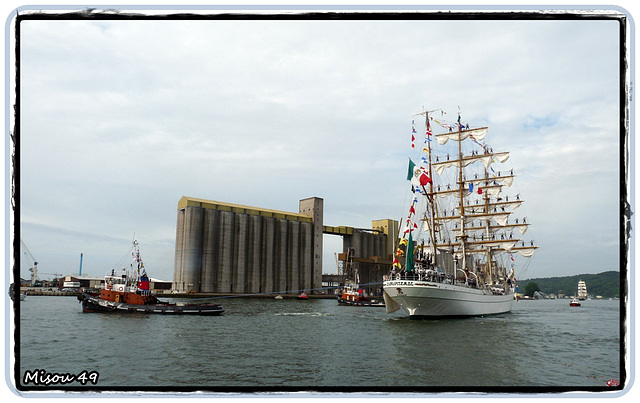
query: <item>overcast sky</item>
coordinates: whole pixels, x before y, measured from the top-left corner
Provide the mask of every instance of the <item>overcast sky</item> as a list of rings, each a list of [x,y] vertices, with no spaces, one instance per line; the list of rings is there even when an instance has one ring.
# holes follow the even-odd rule
[[[519,278],[551,277],[620,269],[619,187],[620,171],[620,38],[618,21],[589,18],[576,19],[520,20],[513,18],[502,20],[322,20],[274,21],[120,20],[22,21],[20,33],[20,235],[37,261],[41,278],[78,272],[81,252],[84,256],[83,273],[99,277],[112,268],[129,263],[128,252],[135,233],[150,276],[172,281],[178,201],[183,195],[297,213],[299,199],[315,196],[324,199],[324,224],[370,228],[372,219],[400,219],[407,209],[407,159],[410,154],[411,119],[424,108],[459,112],[472,127],[489,125],[486,141],[496,150],[512,152],[507,165],[517,172],[514,188],[526,202],[521,208],[531,225],[524,237],[540,246],[523,274],[524,257],[518,260]],[[341,238],[325,235],[324,272],[336,272],[334,253],[342,250]],[[21,275],[28,279],[31,262],[20,249]]]

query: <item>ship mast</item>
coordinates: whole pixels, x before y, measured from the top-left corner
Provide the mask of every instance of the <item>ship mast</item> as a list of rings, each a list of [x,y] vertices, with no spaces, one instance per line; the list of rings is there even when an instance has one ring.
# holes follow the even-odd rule
[[[464,197],[463,174],[463,170],[462,139],[461,135],[462,127],[460,120],[460,113],[458,113],[458,149],[459,171],[459,178],[458,178],[460,202],[460,234],[459,236],[461,245],[462,261],[462,270],[466,269],[466,239],[467,237],[465,229],[464,210]]]
[[[427,199],[428,206],[429,206],[426,218],[429,228],[429,234],[431,243],[432,255],[432,263],[434,267],[437,267],[438,262],[436,244],[437,246],[436,233],[435,206],[434,199],[434,185],[432,180],[429,184],[429,192],[423,187],[424,193]],[[429,114],[442,109],[434,109],[417,114],[425,116],[425,125],[426,135],[429,140],[427,144],[428,172],[429,178],[433,178],[431,152],[431,140],[430,142],[431,131],[429,118]]]
[[[486,266],[485,271],[486,277],[492,285],[493,284],[493,280],[492,247],[487,243],[486,250]],[[490,213],[490,201],[489,192],[485,192],[484,195],[485,209],[485,213]],[[491,220],[486,218],[485,224],[487,239],[489,240],[491,236],[490,225]],[[488,186],[489,177],[488,175],[488,171],[485,167],[484,171],[485,185]]]

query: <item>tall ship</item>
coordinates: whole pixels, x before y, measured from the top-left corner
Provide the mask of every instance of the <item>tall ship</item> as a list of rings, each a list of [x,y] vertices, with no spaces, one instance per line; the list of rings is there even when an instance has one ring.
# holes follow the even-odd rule
[[[470,128],[468,123],[463,126],[459,112],[455,122],[448,122],[445,112],[439,109],[420,113],[416,116],[424,116],[424,143],[418,146],[418,160],[409,159],[407,178],[410,183],[409,206],[397,243],[391,271],[383,278],[383,295],[388,313],[403,309],[411,318],[424,317],[461,317],[504,313],[511,311],[516,291],[515,263],[518,255],[529,259],[537,248],[532,240],[526,241],[522,237],[530,225],[526,218],[516,215],[516,210],[524,203],[519,194],[510,190],[516,176],[513,169],[502,167],[509,157],[509,153],[496,151],[485,142],[489,127]],[[416,149],[416,142],[422,143],[413,120],[412,125],[412,148]]]
[[[105,275],[105,279],[99,292],[95,293],[84,291],[78,298],[82,305],[83,312],[114,313],[141,313],[189,315],[198,315],[217,316],[222,314],[225,310],[221,305],[212,303],[197,304],[175,303],[159,300],[150,290],[150,279],[147,274],[140,253],[138,242],[134,239],[132,250],[132,262],[128,270],[125,266],[122,270],[111,270],[109,274]]]
[[[587,289],[586,284],[584,281],[580,280],[578,283],[578,287],[577,296],[578,300],[586,300],[588,295],[587,293]]]

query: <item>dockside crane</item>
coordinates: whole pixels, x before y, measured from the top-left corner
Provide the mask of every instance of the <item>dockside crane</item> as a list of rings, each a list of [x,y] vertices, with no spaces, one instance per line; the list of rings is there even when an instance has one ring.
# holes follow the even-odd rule
[[[38,268],[37,270],[38,263],[22,239],[20,239],[20,242],[23,248],[24,252],[25,255],[32,261],[33,265],[34,266],[28,270],[31,272],[31,286],[35,286],[36,282],[40,280],[38,276]]]

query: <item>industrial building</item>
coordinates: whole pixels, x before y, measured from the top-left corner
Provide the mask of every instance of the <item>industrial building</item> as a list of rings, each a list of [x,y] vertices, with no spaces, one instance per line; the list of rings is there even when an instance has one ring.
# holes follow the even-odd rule
[[[340,263],[340,273],[345,280],[353,280],[359,283],[371,295],[381,295],[382,287],[382,277],[389,272],[398,237],[398,221],[388,219],[372,221],[372,229],[365,229],[349,228],[347,236],[343,236],[343,252],[337,256]]]
[[[387,224],[386,231],[382,224],[372,229],[358,229],[350,227],[332,227],[323,225],[323,199],[315,197],[299,200],[299,213],[280,211],[188,197],[182,197],[178,203],[173,290],[180,292],[197,292],[242,294],[315,292],[322,288],[323,233],[343,236],[344,251],[351,251],[350,260],[364,266],[371,263],[377,272],[386,272],[393,250],[392,240],[397,237],[388,228],[396,228],[394,220],[379,220],[373,222]],[[346,267],[346,254],[341,254]]]

